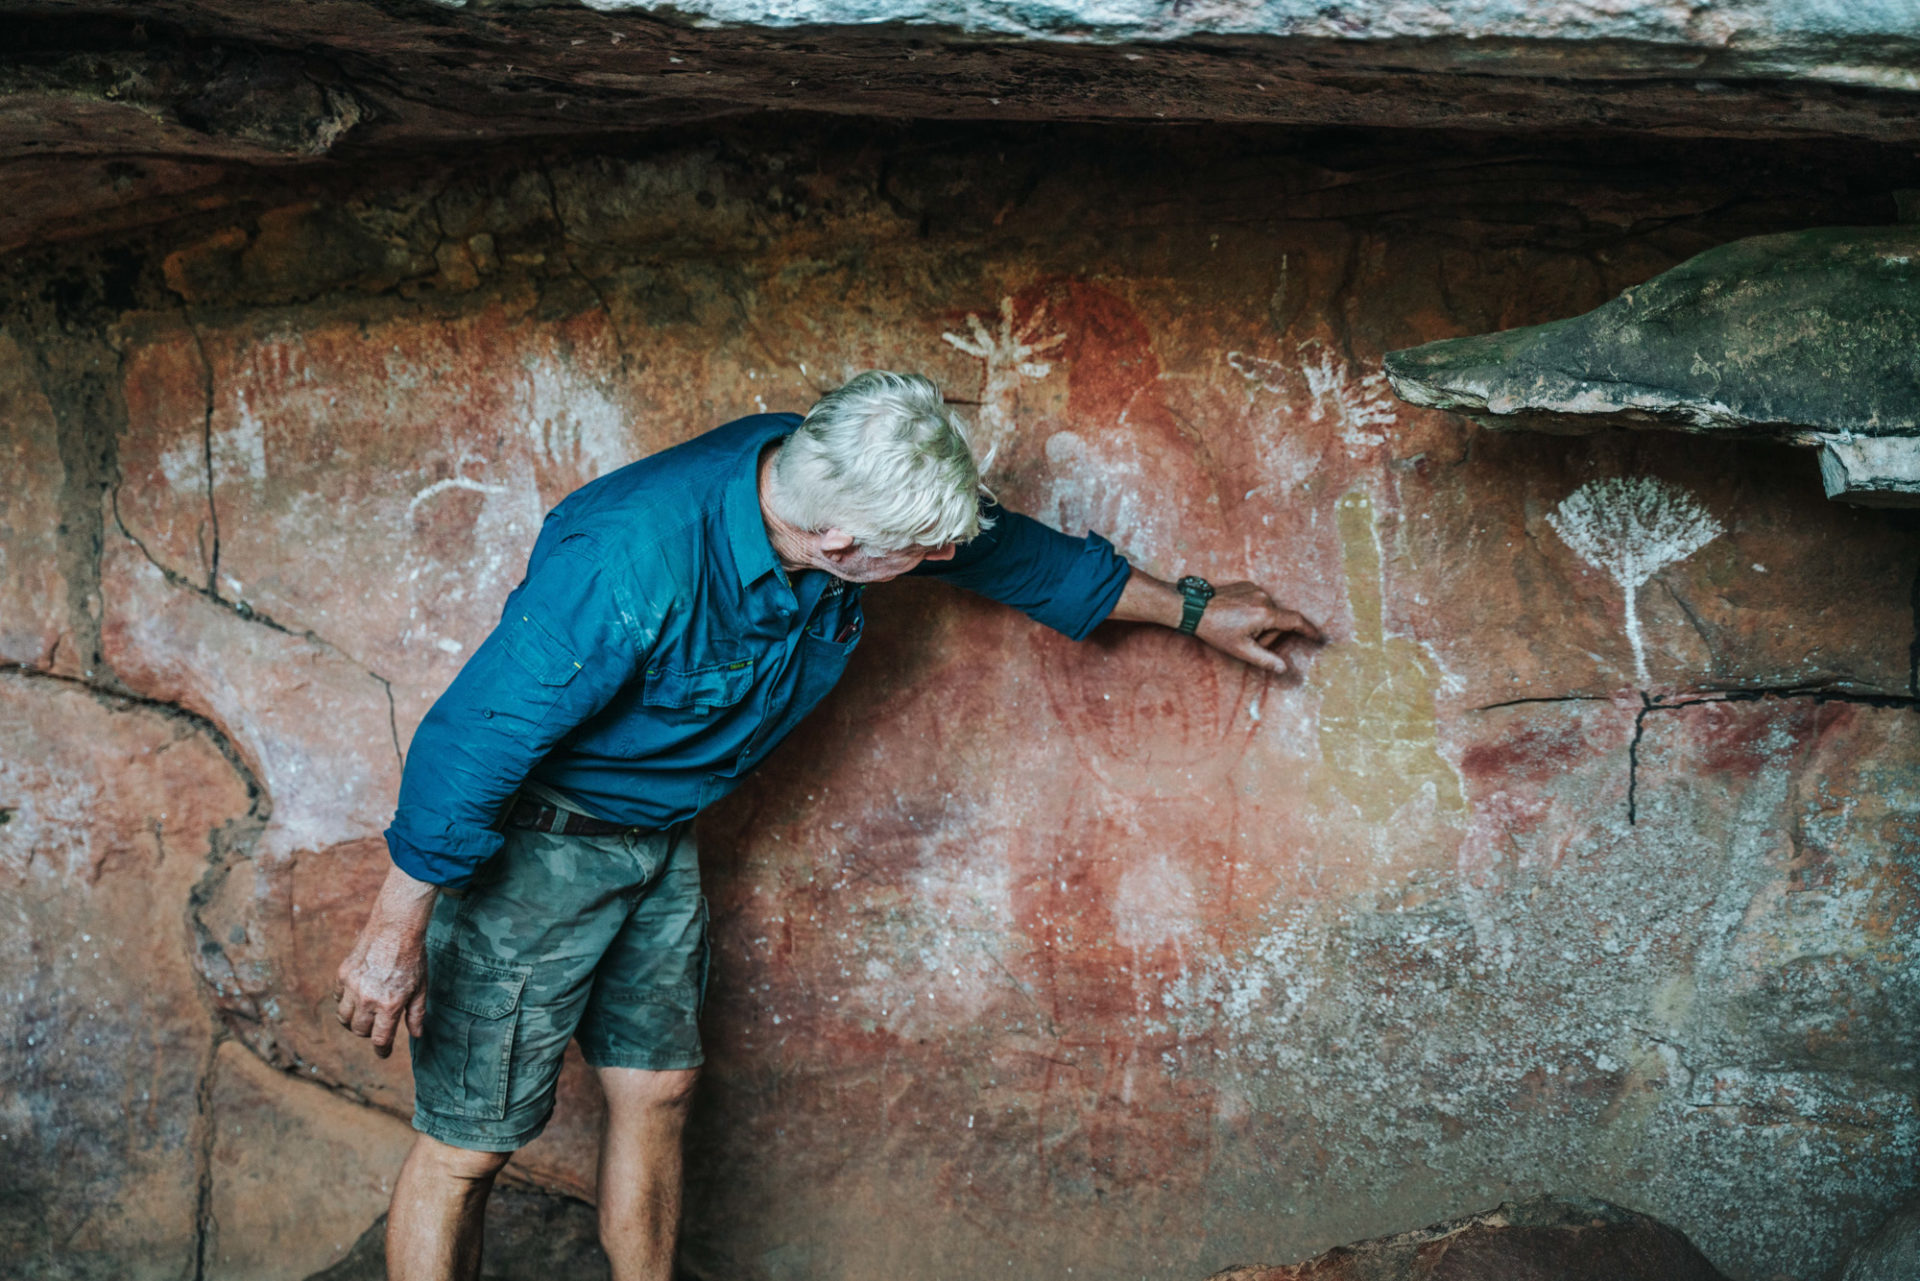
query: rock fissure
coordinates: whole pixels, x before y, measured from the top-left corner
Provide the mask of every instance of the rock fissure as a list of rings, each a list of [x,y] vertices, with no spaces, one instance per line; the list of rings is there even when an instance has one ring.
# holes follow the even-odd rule
[[[400,739],[398,727],[398,716],[392,681],[369,669],[362,667],[372,678],[381,685],[386,698],[388,726],[397,764],[404,769],[405,755]]]
[[[1629,753],[1628,813],[1630,826],[1637,822],[1639,748],[1642,743],[1646,718],[1654,712],[1673,712],[1703,705],[1756,702],[1770,699],[1846,703],[1889,709],[1906,709],[1920,711],[1920,696],[1871,693],[1839,689],[1829,686],[1789,686],[1751,686],[1727,689],[1703,695],[1669,699],[1640,690],[1642,704],[1636,713]]]
[[[269,812],[270,800],[266,791],[238,749],[220,726],[209,718],[181,704],[147,696],[118,685],[106,684],[97,680],[48,670],[23,663],[0,661],[0,673],[24,679],[49,681],[88,691],[97,697],[128,706],[139,706],[182,721],[206,738],[241,779],[250,800],[249,815],[264,821]]]
[[[1610,702],[1615,700],[1612,695],[1574,693],[1565,695],[1523,696],[1472,707],[1466,710],[1474,712],[1482,712],[1533,704],[1549,704],[1573,702]]]
[[[1639,752],[1644,736],[1646,719],[1654,705],[1645,691],[1640,691],[1641,706],[1636,712],[1628,750],[1629,772],[1627,795],[1627,806],[1629,826],[1636,825],[1638,816]]]
[[[1673,584],[1670,575],[1662,573],[1655,576],[1656,580],[1685,617],[1699,638],[1707,654],[1707,667],[1711,669],[1718,666],[1718,657],[1714,639],[1699,614],[1685,597]]]
[[[389,708],[389,721],[396,758],[403,760],[397,725],[397,710],[394,705],[391,679],[374,670],[339,646],[311,629],[296,629],[255,608],[243,599],[227,597],[214,586],[199,584],[161,561],[127,525],[120,513],[116,486],[113,497],[113,512],[116,528],[163,577],[170,586],[195,594],[244,620],[280,634],[304,640],[346,661],[382,687]]]
[[[214,1105],[218,1069],[218,1052],[228,1036],[224,1023],[216,1019],[204,1056],[195,1090],[194,1133],[192,1137],[195,1185],[193,1255],[193,1281],[206,1281],[216,1232],[214,1209],[214,1152],[218,1137],[218,1120]]]
[[[1920,698],[1920,567],[1917,566],[1909,594],[1910,606],[1913,616],[1913,637],[1908,648],[1908,689],[1911,696]]]
[[[217,899],[236,861],[247,862],[271,815],[271,796],[236,746],[216,722],[190,708],[118,687],[15,663],[0,663],[0,673],[29,680],[44,680],[83,690],[114,704],[148,710],[181,721],[211,744],[240,779],[250,800],[247,812],[210,833],[208,864],[188,895],[185,924],[194,949],[190,961],[203,982],[201,994],[220,1029],[214,1048],[229,1035],[271,1067],[310,1080],[359,1105],[375,1106],[364,1092],[328,1076],[272,1033],[269,1019],[249,993],[201,912]]]

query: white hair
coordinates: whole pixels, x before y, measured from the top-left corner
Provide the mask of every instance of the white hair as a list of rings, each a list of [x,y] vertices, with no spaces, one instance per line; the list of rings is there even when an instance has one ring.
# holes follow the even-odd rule
[[[782,518],[809,532],[838,527],[864,546],[883,551],[966,542],[991,522],[980,517],[979,500],[985,490],[963,427],[948,410],[936,385],[924,376],[875,370],[860,373],[813,405],[801,426],[782,445],[772,466],[777,511]]]

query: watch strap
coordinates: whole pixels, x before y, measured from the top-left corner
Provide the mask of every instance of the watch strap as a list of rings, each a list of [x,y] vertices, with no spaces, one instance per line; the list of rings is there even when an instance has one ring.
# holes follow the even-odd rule
[[[1183,596],[1182,618],[1177,630],[1185,634],[1194,634],[1204,612],[1214,593],[1213,585],[1195,575],[1181,578],[1177,585]]]

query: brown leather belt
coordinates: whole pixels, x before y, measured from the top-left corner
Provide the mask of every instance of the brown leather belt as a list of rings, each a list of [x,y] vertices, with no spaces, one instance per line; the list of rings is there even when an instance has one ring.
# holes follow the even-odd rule
[[[517,797],[506,817],[506,824],[513,828],[568,835],[591,836],[605,836],[645,830],[634,825],[609,822],[569,812],[522,795]]]

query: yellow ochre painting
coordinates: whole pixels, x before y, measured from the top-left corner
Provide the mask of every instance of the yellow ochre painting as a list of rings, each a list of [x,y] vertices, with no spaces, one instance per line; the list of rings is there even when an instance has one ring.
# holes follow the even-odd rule
[[[1434,696],[1438,678],[1433,664],[1416,642],[1384,633],[1382,559],[1371,498],[1357,491],[1342,496],[1336,504],[1337,524],[1355,629],[1351,642],[1329,646],[1313,665],[1313,683],[1321,689],[1319,744],[1334,785],[1371,822],[1384,821],[1431,783],[1438,810],[1457,811],[1466,808],[1456,773],[1438,751]]]

